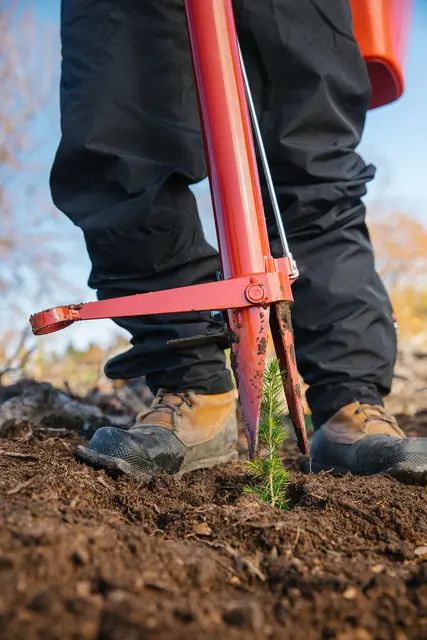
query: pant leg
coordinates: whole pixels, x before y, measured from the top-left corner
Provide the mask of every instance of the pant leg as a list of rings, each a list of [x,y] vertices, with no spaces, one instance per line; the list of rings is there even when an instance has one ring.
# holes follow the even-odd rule
[[[89,284],[103,299],[212,281],[219,266],[218,255],[205,240],[193,195],[188,186],[207,176],[188,39],[182,0],[114,0],[63,0],[61,29],[63,52],[61,91],[62,137],[51,174],[51,187],[54,202],[83,232],[92,265]],[[221,393],[232,389],[231,377],[226,368],[223,351],[215,344],[183,350],[166,347],[167,340],[219,331],[209,314],[189,313],[170,315],[119,319],[117,323],[132,334],[132,349],[107,364],[106,371],[110,378],[132,378],[145,375],[153,390],[162,387],[172,390],[192,389],[200,393]]]
[[[308,397],[315,426],[320,425],[346,404],[355,400],[377,404],[390,389],[396,352],[396,336],[389,299],[375,270],[373,253],[365,220],[365,208],[361,200],[366,192],[366,183],[374,177],[374,167],[365,163],[355,151],[362,133],[370,95],[368,75],[352,32],[351,16],[348,0],[242,0],[241,39],[245,56],[251,61],[249,72],[260,114],[261,126],[289,241],[300,270],[300,277],[294,286],[295,303],[292,311],[299,368],[309,388]],[[274,252],[280,256],[280,248],[268,201],[269,228]]]

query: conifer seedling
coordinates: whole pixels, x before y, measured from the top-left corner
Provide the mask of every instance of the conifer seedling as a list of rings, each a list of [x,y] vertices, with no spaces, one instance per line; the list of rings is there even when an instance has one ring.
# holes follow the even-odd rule
[[[280,457],[281,448],[288,435],[284,426],[285,409],[282,397],[283,389],[282,374],[278,360],[272,360],[267,363],[264,375],[263,386],[263,394],[260,413],[259,436],[260,449],[266,449],[267,453],[265,457],[248,461],[247,466],[253,482],[244,488],[246,493],[253,493],[264,501],[269,503],[273,506],[284,510],[288,508],[287,489],[289,482],[289,473],[285,468]]]

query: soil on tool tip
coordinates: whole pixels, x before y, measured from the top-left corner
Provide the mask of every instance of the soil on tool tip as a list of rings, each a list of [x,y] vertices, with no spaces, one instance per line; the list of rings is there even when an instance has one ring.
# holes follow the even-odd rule
[[[292,469],[289,512],[278,511],[241,492],[247,481],[243,464],[194,474],[179,480],[161,476],[145,488],[129,478],[116,481],[75,461],[72,452],[81,438],[72,431],[52,438],[25,425],[8,430],[0,442],[0,636],[3,640],[40,639],[134,640],[150,638],[180,639],[241,638],[372,640],[427,639],[427,489],[403,485],[387,477],[363,478],[302,475],[298,470],[297,457],[292,444],[285,457]],[[427,414],[402,422],[411,435],[427,435]]]

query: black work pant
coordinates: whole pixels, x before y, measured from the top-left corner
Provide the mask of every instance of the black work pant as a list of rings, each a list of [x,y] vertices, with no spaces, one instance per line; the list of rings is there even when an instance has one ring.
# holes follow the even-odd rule
[[[316,426],[352,400],[376,403],[389,391],[395,357],[396,339],[389,300],[376,272],[361,198],[375,171],[354,152],[361,136],[370,95],[368,75],[353,36],[348,0],[235,0],[236,21],[285,226],[301,275],[294,287],[293,317],[299,369],[309,386],[308,399]],[[207,174],[182,0],[65,0],[62,4],[63,61],[61,91],[62,137],[52,172],[51,185],[55,203],[83,232],[92,265],[89,283],[102,299],[212,281],[219,264],[217,253],[205,239],[190,185],[203,180]],[[218,331],[208,313],[174,315],[128,318],[117,322],[132,334],[132,349],[108,363],[106,371],[111,378],[130,378],[146,375],[150,387],[211,393],[225,392],[232,387],[222,350],[214,344],[179,350],[167,346],[167,340]],[[267,198],[266,204],[273,254],[281,254]]]

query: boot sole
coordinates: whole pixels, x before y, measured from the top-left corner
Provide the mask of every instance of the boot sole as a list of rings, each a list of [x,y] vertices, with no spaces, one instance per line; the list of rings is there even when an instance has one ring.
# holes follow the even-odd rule
[[[76,450],[76,457],[82,462],[87,464],[96,469],[100,469],[104,470],[113,477],[118,477],[121,475],[128,475],[139,479],[145,482],[149,481],[160,472],[152,473],[145,472],[122,459],[98,453],[86,447],[79,445]],[[184,463],[180,471],[172,475],[172,477],[179,477],[197,470],[212,468],[226,464],[238,458],[238,451],[233,451],[222,456],[218,456],[194,461],[188,464]]]
[[[404,462],[393,466],[384,471],[371,475],[383,475],[392,477],[405,484],[410,484],[414,485],[427,486],[427,470],[424,465],[419,467],[407,466]],[[353,475],[363,475],[355,473],[348,469],[335,465],[327,465],[311,461],[306,464],[306,473],[312,473],[316,475],[323,471],[324,472],[332,473],[334,475],[346,475],[350,473]]]

